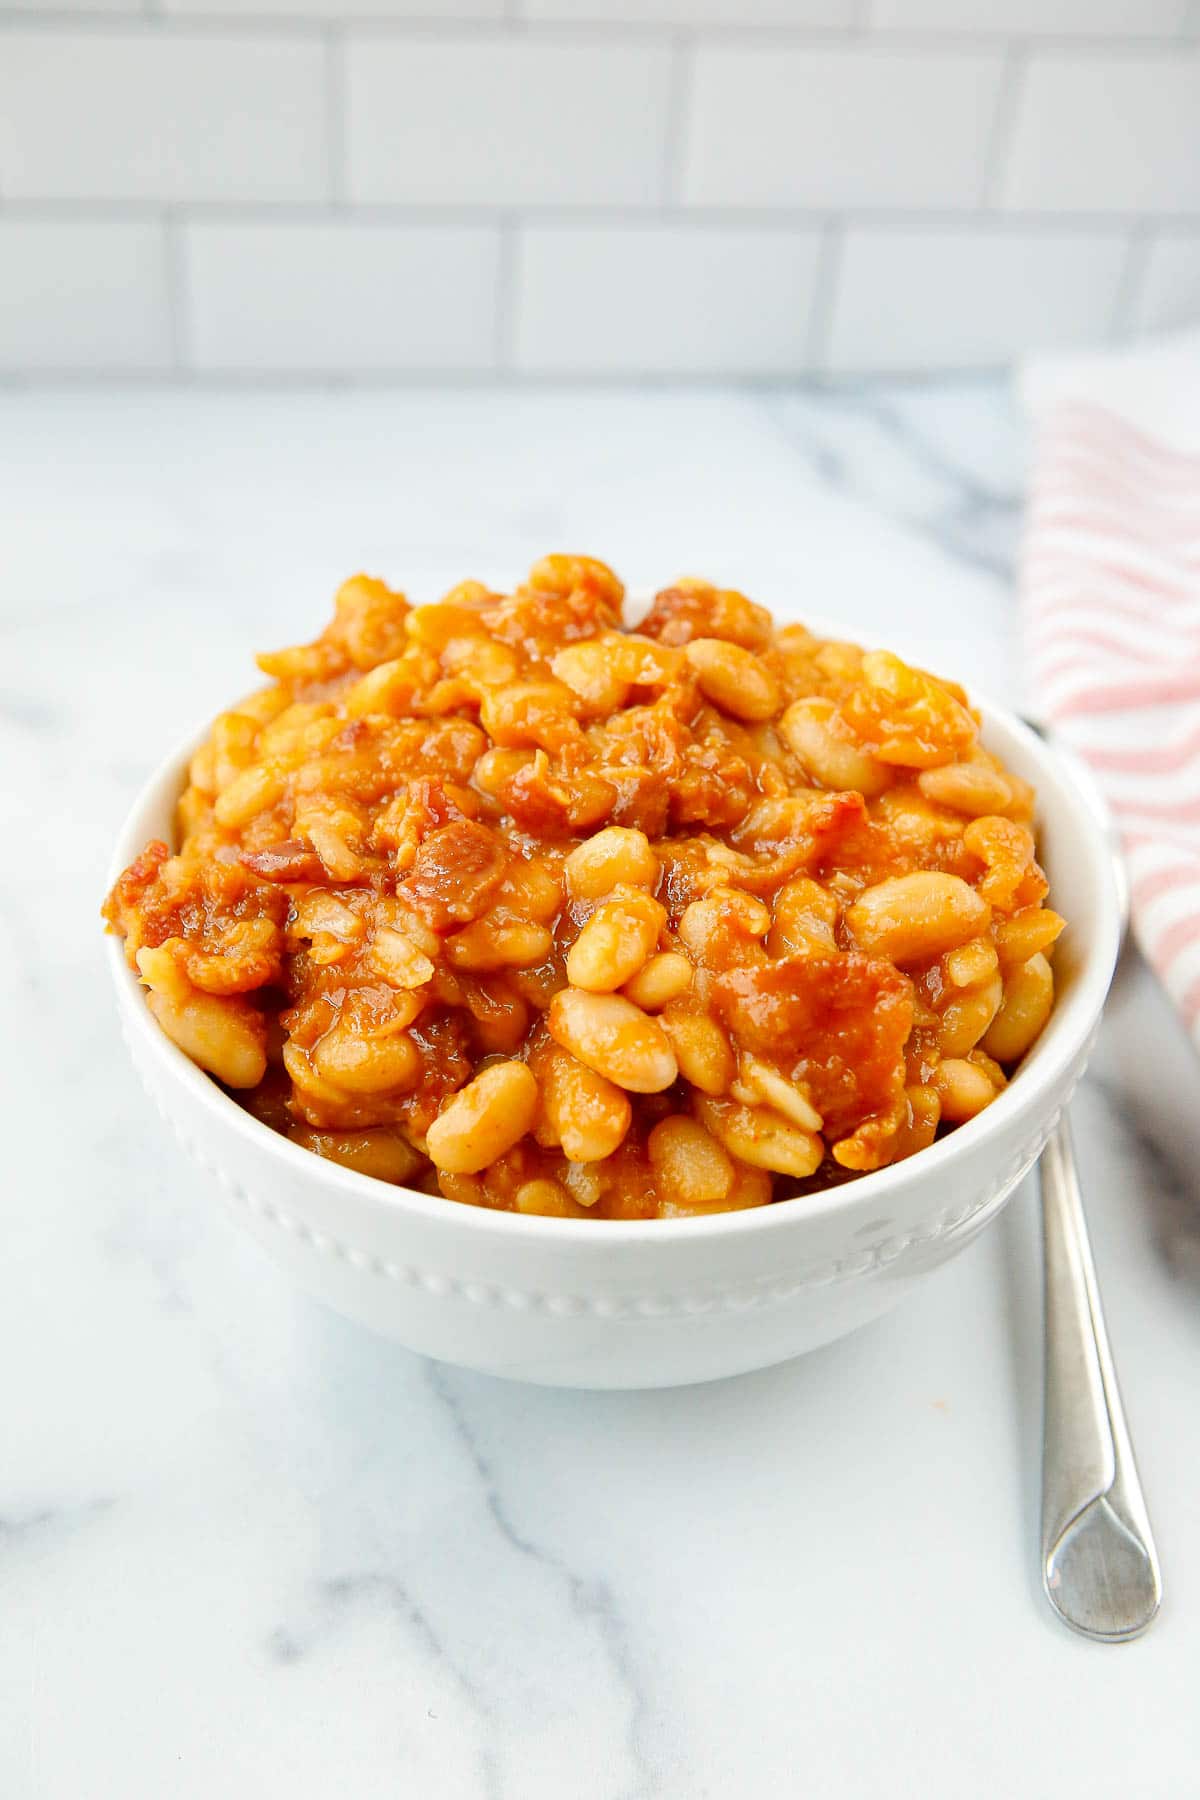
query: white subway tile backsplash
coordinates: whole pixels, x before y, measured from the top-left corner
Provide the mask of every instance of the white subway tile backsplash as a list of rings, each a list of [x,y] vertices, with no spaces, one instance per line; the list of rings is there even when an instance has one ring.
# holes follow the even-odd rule
[[[866,23],[869,29],[940,31],[951,33],[984,32],[990,34],[1039,38],[1071,36],[1133,38],[1174,36],[1186,26],[1190,0],[868,0]]]
[[[1047,51],[1034,53],[1027,68],[1013,123],[1011,147],[1002,192],[1004,206],[1031,211],[1121,212],[1158,214],[1200,210],[1200,54],[1183,47],[1165,51]]]
[[[817,231],[676,225],[529,226],[522,232],[516,267],[516,364],[520,370],[541,372],[790,374],[805,368],[820,242]]]
[[[609,23],[617,21],[644,24],[667,24],[697,27],[709,25],[772,26],[796,29],[845,28],[855,23],[861,0],[517,0],[518,15],[534,20]]]
[[[159,224],[124,221],[71,222],[0,219],[0,371],[20,374],[41,371],[151,371],[168,369],[172,356],[163,231]]]
[[[785,376],[813,365],[841,371],[984,365],[1047,346],[1091,343],[1200,321],[1200,0],[0,0],[0,371],[113,369],[240,373],[490,372]]]
[[[409,226],[351,222],[307,223],[282,221],[269,224],[190,223],[183,234],[183,272],[190,298],[185,343],[188,363],[201,370],[295,372],[486,370],[494,365],[499,233],[493,227]]]
[[[1139,336],[1200,325],[1200,228],[1185,232],[1166,233],[1151,245],[1134,307],[1133,328]]]
[[[562,203],[648,205],[659,199],[663,189],[669,57],[666,47],[652,42],[574,44],[497,36],[434,40],[351,34],[346,50],[348,188],[353,201],[499,205]]]
[[[12,31],[0,35],[0,195],[21,198],[302,201],[322,199],[328,191],[324,48],[318,40],[175,34],[123,27],[102,32],[66,30]]]
[[[695,205],[767,207],[970,207],[979,200],[1003,63],[998,51],[917,51],[861,45],[802,48],[707,44],[696,51],[686,135],[684,198]]]
[[[833,372],[996,366],[1029,349],[1104,343],[1111,335],[1127,252],[1127,234],[1117,229],[1096,233],[1058,232],[991,224],[921,228],[850,226],[843,242],[833,294],[827,365]]]

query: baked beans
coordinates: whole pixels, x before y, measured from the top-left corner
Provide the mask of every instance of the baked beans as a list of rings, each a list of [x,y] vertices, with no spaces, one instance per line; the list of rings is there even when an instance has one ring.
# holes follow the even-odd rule
[[[1046,1023],[1055,997],[1051,949],[1061,928],[1035,855],[1032,791],[981,745],[978,719],[961,689],[893,656],[783,627],[746,596],[690,578],[660,592],[639,628],[624,628],[622,583],[602,562],[565,554],[544,558],[511,595],[464,581],[440,602],[415,606],[375,577],[355,576],[337,594],[333,620],[315,641],[258,658],[268,683],[221,714],[193,761],[179,805],[175,850],[154,841],[118,879],[104,907],[163,1031],[260,1119],[307,1149],[366,1174],[490,1208],[575,1219],[673,1217],[769,1203],[910,1155],[991,1104]]]

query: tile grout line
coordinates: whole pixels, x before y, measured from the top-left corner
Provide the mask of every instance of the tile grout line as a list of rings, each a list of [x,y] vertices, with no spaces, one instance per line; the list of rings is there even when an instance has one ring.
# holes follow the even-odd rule
[[[887,366],[859,363],[839,370],[815,367],[798,377],[793,361],[765,371],[728,363],[707,371],[667,369],[640,361],[601,371],[585,365],[552,370],[534,367],[503,371],[477,365],[365,364],[350,369],[312,368],[265,369],[246,365],[189,366],[177,373],[118,363],[43,365],[32,371],[0,367],[0,391],[35,393],[51,390],[96,388],[111,385],[167,392],[182,388],[245,392],[313,390],[359,391],[382,386],[392,390],[435,392],[446,387],[519,394],[524,390],[561,391],[565,384],[596,392],[630,389],[723,391],[733,388],[766,393],[805,378],[860,394],[862,380],[878,376],[889,383],[923,389],[938,379],[970,387],[978,381],[1011,377],[1011,357],[987,357],[973,364],[930,365],[917,363]]]
[[[805,367],[808,374],[827,374],[837,288],[840,281],[844,251],[845,225],[843,220],[830,220],[824,228],[805,344]]]
[[[979,211],[994,214],[1001,210],[1004,178],[1006,174],[1014,140],[1019,103],[1024,89],[1028,57],[1027,46],[1014,42],[1006,51],[995,112],[986,143],[979,200]]]
[[[515,369],[518,266],[521,254],[520,223],[518,215],[509,215],[500,222],[498,242],[493,353],[497,372],[510,375]]]
[[[188,342],[186,292],[188,287],[180,220],[169,206],[162,216],[162,251],[164,260],[172,372],[178,377],[188,372]]]
[[[691,33],[680,31],[673,40],[668,80],[665,126],[663,142],[662,197],[664,207],[681,206],[685,184],[686,166],[685,158],[694,70],[694,39]]]
[[[221,221],[263,225],[328,220],[339,210],[361,225],[495,225],[511,215],[541,226],[599,226],[643,223],[749,230],[820,227],[836,221],[874,230],[970,232],[982,224],[1038,236],[1078,236],[1132,230],[1145,221],[1165,230],[1200,234],[1200,207],[1147,215],[1127,209],[1034,211],[1023,208],[986,213],[977,206],[939,207],[868,205],[729,205],[611,202],[528,202],[519,206],[447,201],[344,202],[337,209],[327,197],[293,201],[184,199],[170,204],[187,221]],[[73,198],[20,196],[3,194],[5,212],[11,219],[82,224],[132,222],[158,219],[165,198]]]
[[[1138,305],[1143,292],[1156,236],[1156,228],[1153,222],[1143,219],[1132,228],[1113,306],[1113,315],[1110,322],[1109,343],[1133,342]]]
[[[580,368],[573,371],[523,370],[509,373],[460,364],[429,368],[416,365],[365,365],[349,370],[295,368],[287,370],[221,365],[173,372],[135,368],[123,364],[43,366],[34,372],[0,370],[0,392],[103,387],[109,383],[161,391],[187,387],[244,392],[319,389],[363,390],[382,385],[395,390],[435,391],[448,385],[465,389],[518,392],[527,387],[553,391],[566,383],[599,392],[633,388],[726,390],[734,385],[753,390],[769,390],[796,377],[792,368],[753,372],[727,367],[709,373],[682,372],[633,363],[611,372]],[[915,370],[908,377],[920,383],[928,379],[928,371]]]
[[[864,53],[896,50],[965,55],[1002,54],[1008,49],[1160,58],[1194,45],[1200,29],[1200,0],[1193,0],[1194,15],[1174,32],[1135,37],[1111,32],[1019,34],[1005,27],[983,30],[872,27],[862,0],[855,0],[849,23],[829,26],[717,21],[696,24],[695,34],[715,46],[741,46],[766,50],[845,48]],[[667,42],[678,27],[662,21],[593,18],[577,20],[529,17],[517,0],[504,0],[504,11],[485,17],[450,17],[437,12],[383,15],[346,8],[336,19],[337,28],[381,40],[423,39],[464,40],[513,37],[578,46],[622,41],[631,46]],[[156,35],[244,37],[250,35],[319,39],[329,21],[312,12],[256,12],[252,7],[207,13],[164,10],[164,0],[140,0],[140,9],[105,13],[73,10],[69,5],[31,9],[0,5],[0,30],[58,33],[68,29],[99,37],[152,25]]]
[[[324,32],[324,83],[327,183],[329,200],[332,207],[339,212],[347,207],[346,107],[345,102],[346,74],[346,50],[344,34],[336,23],[327,25]]]

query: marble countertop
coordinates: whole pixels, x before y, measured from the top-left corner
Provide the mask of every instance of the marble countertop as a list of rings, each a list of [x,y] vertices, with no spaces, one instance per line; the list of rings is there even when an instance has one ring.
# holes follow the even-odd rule
[[[459,574],[510,579],[547,547],[594,550],[643,587],[689,568],[845,621],[847,634],[885,634],[1006,702],[1023,700],[1012,580],[1025,446],[1001,385],[965,382],[831,391],[8,392],[0,409],[0,743],[3,747],[4,1253],[0,1276],[0,1790],[8,1800],[210,1800],[251,1794],[428,1800],[695,1800],[702,1796],[1178,1796],[1194,1790],[1200,1742],[1200,1114],[1194,1057],[1145,971],[1128,954],[1075,1120],[1101,1279],[1164,1566],[1165,1612],[1140,1644],[1102,1649],[1066,1634],[1039,1596],[1036,1553],[1040,1407],[1040,1305],[1036,1207],[1028,1183],[992,1230],[883,1322],[795,1364],[706,1389],[584,1395],[516,1387],[422,1361],[307,1302],[225,1219],[214,1192],[151,1114],[119,1045],[96,918],[112,836],[136,786],[164,749],[248,683],[248,647],[291,641],[322,620],[336,581],[361,565],[427,598]]]

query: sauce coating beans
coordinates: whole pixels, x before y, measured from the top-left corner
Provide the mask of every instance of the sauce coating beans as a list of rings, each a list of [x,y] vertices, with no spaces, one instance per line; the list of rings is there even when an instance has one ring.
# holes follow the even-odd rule
[[[1032,791],[980,744],[978,720],[962,690],[892,656],[783,627],[746,596],[689,578],[659,593],[637,629],[624,628],[622,583],[593,558],[546,556],[511,595],[464,581],[439,603],[413,606],[379,579],[358,575],[338,591],[333,620],[315,641],[258,658],[268,683],[222,714],[192,761],[178,811],[176,852],[152,842],[120,878],[104,905],[162,1031],[266,1125],[359,1173],[493,1209],[571,1220],[689,1216],[787,1199],[912,1154],[990,1105],[1045,1025],[1054,1003],[1053,944],[1064,922],[1044,905],[1047,884],[1035,857]]]

